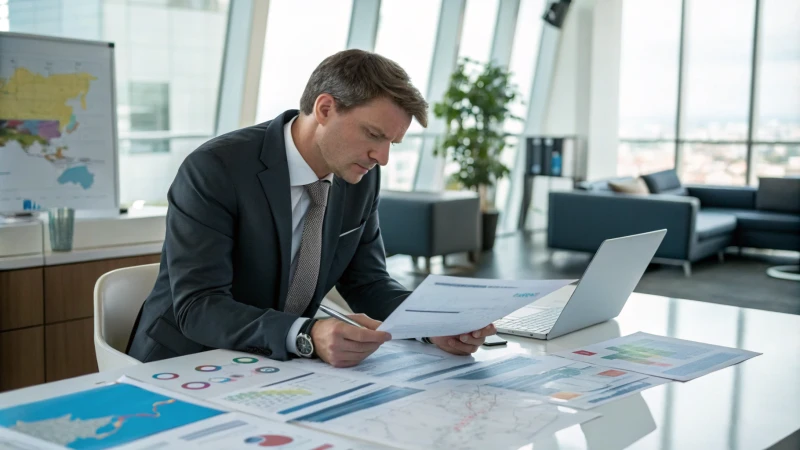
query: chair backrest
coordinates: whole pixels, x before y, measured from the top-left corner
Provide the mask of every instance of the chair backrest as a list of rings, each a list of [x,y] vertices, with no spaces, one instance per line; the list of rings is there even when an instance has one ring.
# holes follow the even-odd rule
[[[96,283],[94,293],[94,339],[98,368],[102,371],[138,364],[137,360],[125,354],[126,347],[136,318],[141,307],[154,285],[159,271],[159,263],[117,269],[102,275]]]

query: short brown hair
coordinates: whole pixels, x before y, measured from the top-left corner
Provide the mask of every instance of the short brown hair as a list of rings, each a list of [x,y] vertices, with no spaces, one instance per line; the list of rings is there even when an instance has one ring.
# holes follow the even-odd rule
[[[352,49],[339,52],[323,60],[312,74],[302,95],[300,103],[301,111],[307,115],[311,115],[318,96],[326,92],[335,99],[337,110],[344,111],[361,105],[381,96],[388,98],[415,118],[423,127],[427,127],[427,103],[417,88],[413,86],[407,73],[396,62],[377,54],[356,49]]]

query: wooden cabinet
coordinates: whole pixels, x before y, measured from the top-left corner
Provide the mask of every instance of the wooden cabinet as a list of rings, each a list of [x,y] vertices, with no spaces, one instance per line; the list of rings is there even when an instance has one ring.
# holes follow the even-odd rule
[[[50,324],[64,321],[84,318],[93,316],[93,294],[95,284],[98,278],[107,272],[121,268],[159,262],[160,254],[135,257],[103,260],[45,267],[44,272],[45,316],[45,323]]]
[[[43,268],[35,268],[0,272],[0,331],[18,329],[43,324]]]
[[[159,262],[160,255],[149,255],[7,271],[0,271],[0,391],[19,388],[96,372],[97,368],[93,340],[93,293],[96,280],[105,273],[120,268]]]
[[[0,391],[15,389],[38,384],[45,382],[44,349],[44,327],[39,326],[18,330],[0,332]]]
[[[93,339],[93,318],[83,319],[45,326],[45,355],[46,381],[50,382],[96,372],[98,368],[96,361]]]

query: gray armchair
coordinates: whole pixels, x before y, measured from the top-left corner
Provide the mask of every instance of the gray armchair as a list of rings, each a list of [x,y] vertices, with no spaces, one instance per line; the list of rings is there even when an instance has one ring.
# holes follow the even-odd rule
[[[430,271],[430,257],[462,252],[470,252],[474,256],[481,250],[480,207],[478,195],[472,192],[457,191],[425,192],[420,191],[408,192],[382,190],[379,208],[380,227],[387,254],[401,254],[425,258],[427,271]]]

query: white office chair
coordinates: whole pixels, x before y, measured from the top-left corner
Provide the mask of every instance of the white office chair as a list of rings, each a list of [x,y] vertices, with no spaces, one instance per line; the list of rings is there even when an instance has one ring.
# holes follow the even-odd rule
[[[97,363],[100,371],[110,370],[140,364],[141,362],[129,356],[125,352],[139,310],[154,286],[159,270],[159,263],[119,269],[107,273],[101,276],[96,283],[94,293],[94,339]],[[345,314],[353,313],[347,304],[334,287],[323,300],[324,304]],[[318,312],[317,317],[328,318],[324,313]]]
[[[141,364],[138,360],[125,354],[126,349],[138,312],[155,284],[159,269],[159,263],[117,269],[102,275],[96,283],[94,293],[94,339],[97,363],[100,371],[104,371]]]

